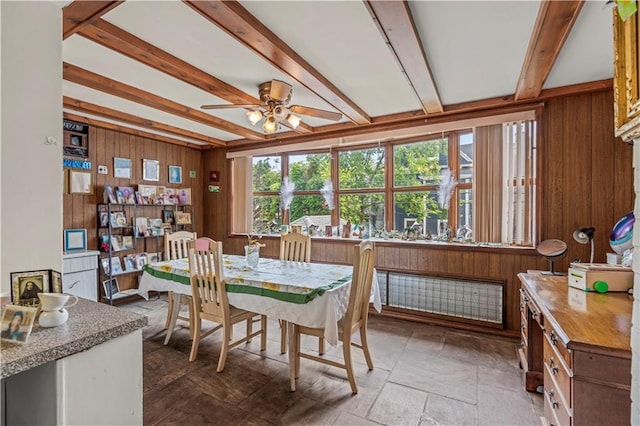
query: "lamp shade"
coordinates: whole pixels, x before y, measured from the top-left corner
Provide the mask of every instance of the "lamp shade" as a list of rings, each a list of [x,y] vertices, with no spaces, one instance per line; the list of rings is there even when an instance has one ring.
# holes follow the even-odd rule
[[[574,230],[573,236],[574,240],[582,244],[587,244],[593,239],[595,231],[595,228],[591,227],[588,228],[582,228],[575,231]]]

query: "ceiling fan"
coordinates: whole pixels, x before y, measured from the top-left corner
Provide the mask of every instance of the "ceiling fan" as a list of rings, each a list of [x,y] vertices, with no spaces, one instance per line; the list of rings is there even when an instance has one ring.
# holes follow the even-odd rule
[[[298,105],[287,106],[291,98],[292,90],[292,86],[279,80],[273,80],[262,83],[258,86],[259,90],[259,97],[262,104],[234,104],[212,105],[201,105],[202,109],[248,108],[247,116],[252,125],[256,124],[265,116],[265,121],[262,127],[266,133],[273,133],[278,129],[278,125],[282,124],[295,130],[299,125],[301,120],[296,114],[303,115],[336,121],[342,119],[342,114],[315,108]]]

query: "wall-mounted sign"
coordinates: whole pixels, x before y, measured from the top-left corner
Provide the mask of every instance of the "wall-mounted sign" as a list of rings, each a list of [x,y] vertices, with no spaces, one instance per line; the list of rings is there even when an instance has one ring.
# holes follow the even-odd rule
[[[67,156],[82,157],[88,157],[88,140],[89,126],[86,124],[63,119],[63,134],[64,138],[63,151],[63,155]]]
[[[67,159],[63,159],[63,167],[74,168],[90,170],[92,167],[92,163],[89,161],[75,160]]]
[[[208,188],[209,192],[220,192],[220,187],[216,185],[209,185]]]
[[[190,170],[189,175],[190,178],[196,178],[196,171],[194,170]]]

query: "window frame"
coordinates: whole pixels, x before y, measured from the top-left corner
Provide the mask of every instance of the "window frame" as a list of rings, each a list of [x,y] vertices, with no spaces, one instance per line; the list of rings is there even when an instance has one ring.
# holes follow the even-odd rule
[[[484,124],[473,125],[468,123],[464,127],[438,132],[431,132],[400,139],[356,144],[345,146],[308,149],[299,149],[275,154],[261,153],[255,157],[280,156],[280,179],[289,174],[289,155],[330,154],[330,174],[334,189],[333,195],[335,208],[330,213],[332,226],[339,225],[340,209],[340,195],[355,194],[379,193],[384,195],[384,223],[387,231],[394,229],[395,217],[395,195],[404,192],[426,192],[439,190],[437,184],[396,187],[394,183],[394,146],[448,138],[448,167],[457,181],[452,193],[450,206],[448,210],[448,222],[452,230],[459,228],[460,198],[462,191],[474,191],[474,173],[469,182],[460,182],[460,140],[462,135],[472,134],[475,145],[475,128]],[[383,186],[374,188],[340,189],[339,172],[339,156],[343,152],[369,149],[380,148],[384,150],[384,171]],[[521,118],[533,120],[537,129],[535,137],[536,153],[536,174],[539,181],[542,164],[540,156],[544,146],[541,142],[542,132],[542,107],[537,107],[526,110],[533,114],[533,118]],[[533,222],[533,232],[531,244],[525,244],[526,247],[534,247],[539,239],[541,210],[542,206],[540,181],[535,186],[534,196],[536,201],[535,211],[531,211],[526,214]],[[319,190],[295,190],[293,195],[321,195]],[[279,191],[259,191],[252,194],[254,196],[280,196]],[[505,119],[499,114],[493,124],[502,124],[512,121],[511,117]],[[282,213],[281,222],[287,225],[290,221],[290,214],[287,210]],[[479,165],[474,157],[473,170]],[[472,194],[472,202],[476,201]]]

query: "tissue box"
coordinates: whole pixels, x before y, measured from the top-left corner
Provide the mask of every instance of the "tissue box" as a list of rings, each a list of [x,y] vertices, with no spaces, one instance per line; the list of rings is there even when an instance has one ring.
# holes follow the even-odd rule
[[[592,263],[571,263],[568,273],[568,286],[587,291],[609,292],[622,291],[627,292],[633,285],[633,273],[631,268],[619,265],[600,264]]]

